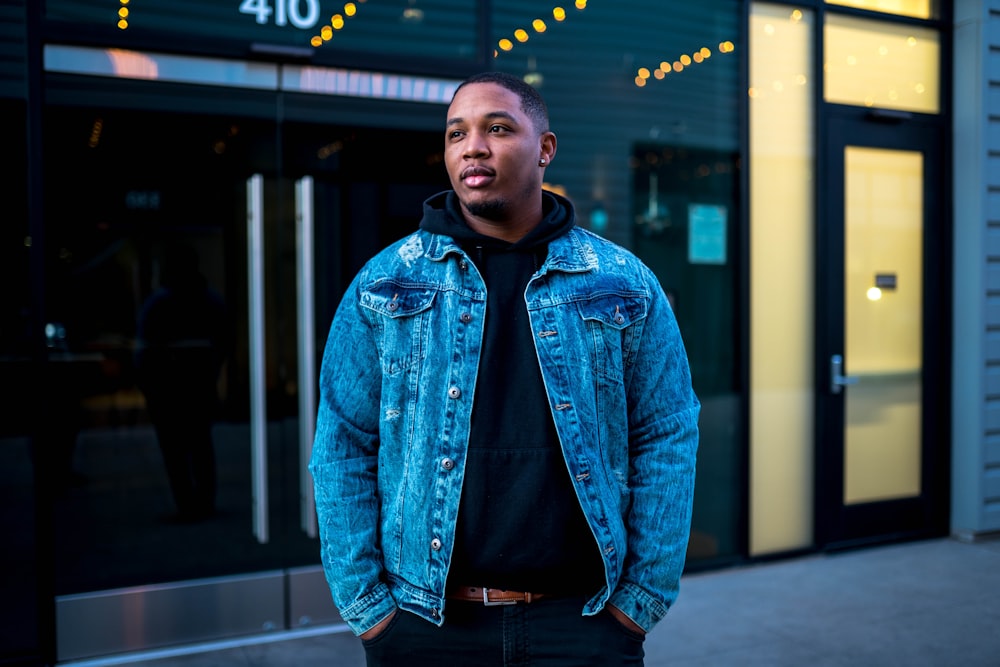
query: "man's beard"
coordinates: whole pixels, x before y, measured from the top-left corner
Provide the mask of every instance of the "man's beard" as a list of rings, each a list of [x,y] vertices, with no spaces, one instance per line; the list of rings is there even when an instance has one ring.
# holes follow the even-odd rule
[[[504,214],[507,208],[507,201],[503,198],[499,198],[486,201],[474,202],[465,204],[466,210],[473,216],[488,220],[497,221],[504,219]]]

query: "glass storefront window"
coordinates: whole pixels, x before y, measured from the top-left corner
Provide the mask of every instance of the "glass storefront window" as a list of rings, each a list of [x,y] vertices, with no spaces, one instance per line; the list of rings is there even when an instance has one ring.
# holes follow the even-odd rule
[[[824,65],[825,81],[824,94],[827,102],[926,113],[938,113],[940,109],[940,46],[938,33],[933,30],[827,13],[824,29]]]
[[[812,539],[813,401],[814,374],[813,325],[814,293],[814,174],[813,115],[812,48],[813,12],[785,6],[754,3],[750,19],[750,245],[750,309],[751,313],[750,368],[751,554],[763,554],[807,546]]]
[[[296,230],[299,179],[313,179],[317,267],[347,279],[378,248],[412,230],[423,198],[448,186],[439,154],[449,88],[459,76],[424,64],[401,76],[381,60],[358,69],[232,55],[232,44],[305,46],[307,33],[287,11],[280,28],[275,14],[256,16],[211,3],[132,3],[124,45],[106,15],[107,2],[52,0],[46,18],[90,30],[80,45],[46,44],[46,69],[62,80],[103,93],[92,100],[54,83],[47,99],[46,188],[64,194],[47,207],[50,265],[47,321],[64,326],[65,379],[51,409],[67,428],[45,436],[59,447],[68,482],[53,504],[59,532],[56,590],[61,614],[154,582],[171,596],[180,583],[293,568],[319,575],[316,539],[301,524],[301,428],[299,357],[320,358],[298,342]],[[689,563],[709,565],[743,557],[746,471],[739,289],[741,278],[740,137],[741,1],[711,0],[664,9],[660,0],[566,4],[563,13],[529,0],[494,3],[484,24],[479,2],[400,0],[393,3],[357,2],[356,13],[323,49],[344,47],[356,54],[446,56],[470,69],[478,51],[497,49],[496,59],[483,68],[514,72],[542,89],[560,145],[546,184],[575,202],[579,223],[633,250],[656,272],[675,307],[704,409]],[[161,437],[145,387],[156,388],[143,371],[151,344],[138,333],[147,299],[162,288],[173,240],[196,251],[201,272],[229,309],[236,330],[214,385],[204,392],[214,421],[210,434],[216,512],[179,513]],[[64,621],[65,659],[113,650],[118,637],[94,649],[86,621],[95,615],[78,611],[77,622]],[[316,280],[320,340],[345,283]],[[275,621],[263,606],[252,613],[280,627],[323,617],[296,613]],[[421,26],[430,30],[419,43],[402,35]],[[175,48],[168,39],[184,30],[188,37]],[[271,517],[270,530],[258,530],[260,514]],[[387,153],[398,155],[390,172],[383,165]],[[149,35],[156,44],[134,46],[140,35]]]
[[[690,358],[695,388],[703,404],[693,530],[688,559],[696,563],[739,556],[744,498],[742,409],[738,382],[740,331],[737,290],[740,279],[739,104],[741,3],[733,0],[664,4],[658,0],[564,4],[564,14],[533,1],[515,0],[493,4],[491,45],[496,49],[495,68],[523,76],[541,90],[549,105],[552,128],[558,138],[558,153],[546,174],[550,186],[575,202],[580,223],[634,251],[654,270],[673,303]]]

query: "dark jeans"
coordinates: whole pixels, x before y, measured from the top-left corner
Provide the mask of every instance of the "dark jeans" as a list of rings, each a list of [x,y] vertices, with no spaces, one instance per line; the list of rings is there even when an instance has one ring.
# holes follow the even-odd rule
[[[582,616],[583,597],[541,599],[529,604],[487,607],[480,603],[449,600],[446,605],[444,626],[438,627],[411,613],[399,610],[385,630],[373,639],[364,642],[367,667],[595,667],[642,666],[644,653],[642,636],[627,629],[606,611],[594,616]]]

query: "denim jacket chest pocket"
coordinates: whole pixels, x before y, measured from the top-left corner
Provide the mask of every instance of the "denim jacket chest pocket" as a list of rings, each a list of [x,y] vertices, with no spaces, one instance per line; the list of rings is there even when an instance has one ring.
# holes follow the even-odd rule
[[[383,371],[386,375],[395,375],[405,371],[421,360],[428,344],[430,314],[436,293],[435,289],[424,286],[405,285],[392,281],[384,281],[362,288],[360,295],[360,304],[369,314],[369,320],[376,334],[376,340]]]
[[[604,294],[585,300],[577,302],[577,308],[584,325],[587,337],[590,342],[591,366],[597,372],[612,380],[621,381],[634,343],[641,332],[641,326],[645,319],[648,311],[648,298],[641,295]]]

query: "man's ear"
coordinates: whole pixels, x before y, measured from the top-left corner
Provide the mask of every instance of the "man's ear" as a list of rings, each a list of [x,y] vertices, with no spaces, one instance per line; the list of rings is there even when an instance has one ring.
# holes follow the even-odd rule
[[[540,138],[540,150],[539,155],[540,163],[543,159],[546,164],[550,164],[556,153],[557,143],[555,134],[550,131],[542,134]]]

